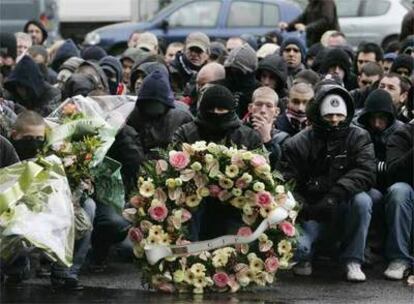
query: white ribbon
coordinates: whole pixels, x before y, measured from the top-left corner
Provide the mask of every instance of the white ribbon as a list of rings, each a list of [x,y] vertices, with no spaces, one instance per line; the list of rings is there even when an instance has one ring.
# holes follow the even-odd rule
[[[291,193],[289,191],[287,202],[282,206],[280,206],[270,212],[267,218],[263,220],[254,233],[249,236],[228,235],[209,240],[191,243],[192,244],[167,246],[165,245],[146,245],[144,248],[146,257],[149,264],[152,265],[156,264],[158,261],[167,257],[175,256],[179,256],[199,253],[203,251],[208,251],[224,247],[231,245],[251,243],[259,238],[259,236],[271,226],[283,222],[289,215],[289,210],[292,210],[295,205],[294,199]]]

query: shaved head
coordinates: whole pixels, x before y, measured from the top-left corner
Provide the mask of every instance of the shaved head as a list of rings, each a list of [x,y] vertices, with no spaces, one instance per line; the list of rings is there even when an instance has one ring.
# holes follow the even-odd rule
[[[197,80],[196,78],[197,86],[200,88],[206,84],[209,83],[219,80],[224,79],[225,77],[225,71],[224,66],[220,64],[215,62],[212,62],[207,64],[201,68],[197,75]]]

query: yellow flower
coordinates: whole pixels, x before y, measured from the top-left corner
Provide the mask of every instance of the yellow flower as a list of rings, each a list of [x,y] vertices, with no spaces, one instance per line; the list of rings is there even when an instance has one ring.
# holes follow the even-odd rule
[[[204,158],[204,159],[207,164],[212,162],[214,160],[214,156],[211,154],[206,154]]]
[[[168,178],[165,183],[165,185],[169,188],[175,188],[176,186],[176,182],[174,178]]]
[[[251,254],[250,252],[247,256],[248,261],[251,262],[253,260],[258,258],[256,254],[253,252]]]
[[[210,153],[215,154],[219,153],[220,150],[218,146],[216,146],[218,145],[214,143],[210,143],[207,145],[207,149]]]
[[[234,196],[238,197],[242,195],[242,190],[238,188],[233,188],[232,191],[231,191]]]
[[[227,178],[220,178],[219,181],[219,185],[224,189],[230,189],[232,188],[234,184],[232,180]]]
[[[174,179],[176,187],[178,187],[182,186],[183,182],[181,178],[176,178]]]
[[[292,243],[286,240],[283,240],[278,243],[278,253],[281,255],[286,255],[291,252],[292,248]]]
[[[173,274],[173,281],[176,283],[180,283],[184,281],[185,276],[185,272],[182,270],[176,270]]]
[[[266,242],[268,240],[268,236],[266,234],[262,233],[259,237],[259,242]]]
[[[263,270],[264,268],[264,262],[259,258],[252,258],[254,259],[250,260],[249,266],[251,270],[255,273],[256,273]]]
[[[237,166],[235,165],[229,165],[231,166],[226,166],[225,173],[229,178],[233,178],[237,176],[239,172],[239,170]]]
[[[255,274],[254,281],[257,285],[262,286],[266,286],[267,277],[266,272],[260,271]]]
[[[285,193],[285,187],[282,185],[278,185],[277,187],[276,185],[275,191],[277,194],[281,194]]]
[[[225,254],[221,253],[213,256],[212,263],[215,268],[218,268],[226,266],[228,262],[228,256]]]
[[[258,174],[263,174],[267,173],[271,171],[271,168],[269,164],[265,164],[260,166],[256,168],[255,167],[255,172],[260,173]]]
[[[150,181],[147,181],[143,182],[139,189],[139,193],[144,197],[146,197],[148,198],[153,196],[155,192],[155,188],[154,184]]]
[[[150,235],[150,237],[149,235],[147,239],[146,237],[146,241],[148,245],[155,245],[160,243],[160,237],[158,236]]]
[[[252,175],[251,175],[248,173],[244,173],[241,178],[245,181],[246,184],[250,184],[251,183],[253,179]]]
[[[169,245],[171,242],[171,240],[168,234],[166,233],[162,234],[162,235],[160,239],[160,244],[163,245]]]
[[[238,197],[236,197],[231,200],[230,203],[232,205],[237,208],[243,208],[245,204],[245,202],[246,202],[244,197],[242,196]]]
[[[236,275],[238,283],[239,281],[240,286],[245,287],[249,285],[250,283],[250,279],[247,271],[245,271],[241,273],[237,275]]]
[[[261,182],[255,182],[253,186],[253,190],[256,192],[260,192],[265,190],[265,185]]]
[[[193,286],[196,288],[201,288],[201,289],[207,286],[207,281],[205,277],[203,276],[199,276],[201,277],[197,277],[193,279]]]
[[[186,283],[191,285],[192,284],[195,277],[193,273],[192,273],[188,268],[185,272],[184,280]]]
[[[253,158],[254,154],[252,152],[248,151],[244,152],[243,151],[242,156],[243,160],[251,160]]]
[[[191,266],[190,270],[194,275],[197,278],[206,276],[205,275],[206,267],[202,264],[200,263],[196,263]]]
[[[154,225],[150,227],[149,231],[149,235],[152,236],[158,237],[162,235],[163,234],[163,230],[161,226],[159,225]]]
[[[191,169],[195,171],[200,171],[202,169],[202,165],[198,162],[194,162],[191,166]]]
[[[200,196],[195,195],[191,195],[185,198],[187,199],[185,201],[187,206],[191,208],[193,208],[199,205],[201,200],[199,197]]]
[[[254,215],[253,214],[253,209],[249,204],[245,204],[243,207],[243,214],[247,215],[248,216]]]
[[[210,194],[210,192],[208,188],[204,187],[197,189],[197,191],[196,191],[198,196],[203,197],[208,197]]]

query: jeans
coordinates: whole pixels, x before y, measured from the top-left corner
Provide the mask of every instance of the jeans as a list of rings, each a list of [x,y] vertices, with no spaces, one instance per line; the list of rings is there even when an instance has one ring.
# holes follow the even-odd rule
[[[88,231],[81,239],[75,241],[75,244],[73,258],[73,263],[71,267],[66,267],[57,263],[52,264],[51,276],[57,278],[70,278],[77,279],[81,268],[85,261],[90,245],[91,236],[92,232]],[[84,201],[82,208],[86,211],[92,223],[94,218],[95,214],[96,207],[95,202],[89,198]]]
[[[105,204],[98,202],[94,223],[94,227],[91,241],[92,247],[91,258],[94,263],[103,263],[107,257],[111,246],[122,241],[126,238],[128,231],[132,224],[129,222],[116,212],[114,208]]]
[[[410,264],[414,265],[414,192],[413,187],[405,183],[400,182],[394,184],[388,189],[384,199],[386,219],[386,224],[388,231],[386,241],[385,254],[387,259],[391,261],[399,259],[399,260],[403,260]]]
[[[303,222],[302,224],[303,232],[298,240],[298,246],[295,253],[295,260],[300,262],[305,261],[311,261],[314,254],[314,244],[318,241],[330,241],[331,245],[339,241],[340,245],[339,259],[343,262],[356,261],[362,263],[364,260],[364,252],[372,210],[372,201],[366,192],[362,192],[355,195],[350,201],[341,203],[336,207],[331,223],[323,223],[312,220]]]

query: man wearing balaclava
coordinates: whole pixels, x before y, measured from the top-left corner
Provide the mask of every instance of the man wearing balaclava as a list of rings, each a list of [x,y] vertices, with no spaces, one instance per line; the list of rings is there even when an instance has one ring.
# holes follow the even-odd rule
[[[255,52],[249,44],[246,43],[232,50],[229,55],[224,64],[226,73],[225,86],[228,87],[235,97],[237,105],[236,111],[240,118],[243,118],[247,113],[248,109],[248,105],[251,101],[251,98],[254,90],[261,85],[256,79],[255,75],[258,65],[258,60]]]
[[[285,143],[281,163],[281,170],[286,180],[292,180],[296,182],[295,197],[303,206],[299,214],[299,220],[303,228],[303,233],[299,240],[296,259],[299,263],[294,268],[294,272],[298,275],[312,275],[312,260],[316,242],[327,238],[329,234],[338,242],[330,242],[334,244],[340,243],[339,260],[344,267],[347,281],[360,282],[367,280],[361,269],[361,265],[364,261],[364,253],[371,216],[372,201],[366,192],[372,187],[375,181],[375,171],[376,167],[374,149],[368,132],[358,127],[350,125],[354,114],[354,108],[353,101],[349,93],[339,85],[329,84],[321,84],[315,91],[315,97],[308,108],[307,114],[312,126],[295,135]]]
[[[199,112],[194,122],[187,123],[179,128],[175,133],[173,139],[174,144],[179,145],[183,143],[187,143],[191,144],[202,140],[228,146],[234,144],[240,147],[246,147],[249,151],[262,147],[262,141],[258,132],[242,124],[236,113],[236,104],[233,96],[229,90],[225,87],[220,85],[207,84],[202,92],[199,102]],[[236,234],[238,229],[243,225],[239,212],[234,207],[219,204],[212,198],[207,198],[201,203],[200,207],[193,215],[193,220],[191,228],[191,241],[210,239],[227,234]],[[219,225],[211,225],[212,221],[222,224]]]
[[[174,132],[182,125],[193,120],[190,112],[175,108],[174,99],[167,73],[162,70],[156,70],[145,78],[139,90],[135,108],[129,116],[126,123],[131,126],[138,132],[141,145],[147,159],[152,159],[156,157],[151,150],[155,148],[166,148],[171,142]]]

